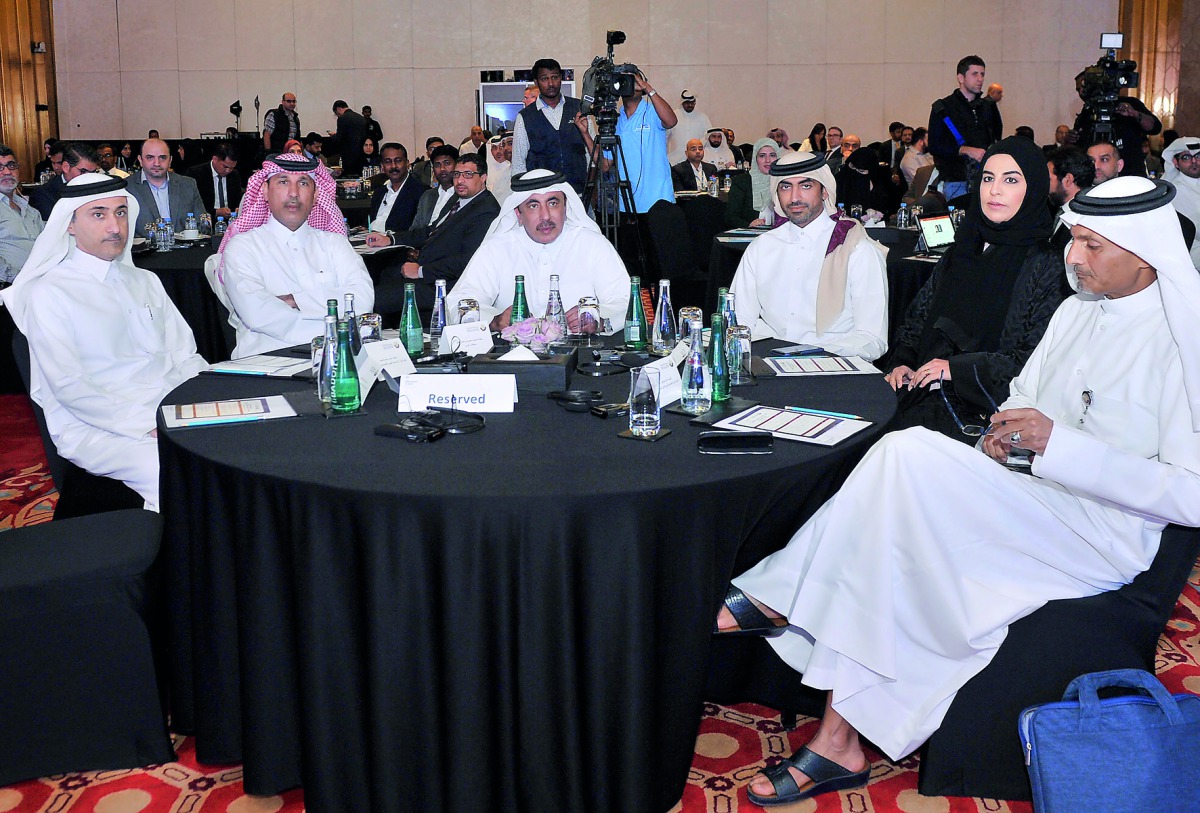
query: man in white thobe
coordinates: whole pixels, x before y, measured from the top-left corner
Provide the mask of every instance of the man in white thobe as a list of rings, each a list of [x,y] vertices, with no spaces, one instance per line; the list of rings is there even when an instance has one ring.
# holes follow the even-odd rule
[[[726,142],[726,134],[721,128],[711,128],[706,135],[707,141],[706,154],[710,162],[720,170],[736,168],[737,162],[731,148]]]
[[[607,317],[617,331],[623,328],[631,282],[619,255],[588,216],[580,199],[563,175],[545,170],[533,170],[512,178],[513,191],[447,299],[447,314],[456,319],[458,301],[469,297],[479,303],[481,320],[490,320],[493,331],[509,326],[517,274],[524,276],[526,297],[532,316],[545,314],[549,299],[551,274],[560,277],[560,292],[570,331],[579,332],[578,301],[583,296],[596,296],[602,318]]]
[[[690,90],[684,90],[681,94],[681,106],[674,110],[678,122],[668,132],[668,159],[670,166],[686,160],[686,148],[689,141],[696,139],[704,140],[713,126],[708,116],[704,113],[696,110],[696,97]]]
[[[997,413],[979,451],[921,427],[888,434],[871,449],[840,490],[800,530],[786,547],[734,580],[734,585],[788,625],[771,646],[812,687],[829,691],[825,716],[814,739],[783,765],[752,781],[751,800],[798,801],[830,789],[865,784],[870,767],[858,740],[860,731],[893,760],[913,751],[939,726],[958,689],[990,662],[1012,623],[1052,600],[1081,597],[1117,589],[1148,568],[1157,551],[1161,529],[1168,523],[1200,526],[1200,280],[1190,262],[1167,183],[1123,176],[1075,196],[1065,217],[1072,226],[1068,273],[1080,294],[1064,302]],[[1018,448],[1032,455],[1032,475],[1017,473],[1003,465]],[[825,771],[826,781],[810,784],[806,770]],[[724,610],[718,628],[733,629]]]
[[[770,169],[771,196],[776,212],[790,221],[756,238],[746,250],[731,285],[738,320],[751,327],[753,339],[777,338],[818,346],[835,355],[858,356],[870,362],[882,356],[887,348],[887,303],[886,250],[868,237],[864,228],[855,220],[839,218],[835,206],[836,184],[823,155],[790,151],[777,160]]]
[[[221,247],[218,279],[209,278],[221,299],[228,303],[238,339],[232,358],[241,358],[308,342],[322,333],[327,300],[353,293],[357,313],[369,312],[374,305],[374,289],[362,259],[350,246],[335,198],[335,183],[323,165],[298,155],[282,154],[270,157],[250,180],[237,218]]]
[[[1179,137],[1163,153],[1164,179],[1172,183],[1177,189],[1177,195],[1173,203],[1178,212],[1191,220],[1194,225],[1200,228],[1200,137]],[[1191,249],[1192,262],[1200,270],[1200,239],[1194,239]]]
[[[131,262],[129,233],[138,213],[138,203],[126,190],[126,180],[99,174],[84,174],[67,184],[16,283],[1,294],[17,326],[27,337],[30,349],[31,396],[44,410],[48,430],[59,454],[88,472],[123,481],[144,499],[146,509],[157,510],[160,484],[155,414],[159,404],[172,389],[209,366],[197,353],[193,334],[153,273],[135,267]]]

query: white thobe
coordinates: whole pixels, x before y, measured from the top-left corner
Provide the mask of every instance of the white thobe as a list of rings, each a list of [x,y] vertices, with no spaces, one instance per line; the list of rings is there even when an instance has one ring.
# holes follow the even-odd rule
[[[823,333],[816,331],[816,301],[819,278],[834,224],[830,216],[822,215],[803,228],[787,223],[758,237],[747,247],[730,287],[735,296],[736,315],[741,323],[751,327],[753,339],[777,338],[819,346],[836,355],[855,356],[872,361],[882,356],[887,348],[888,291],[885,258],[872,242],[864,240],[850,254],[843,310]]]
[[[582,296],[596,296],[602,317],[610,319],[615,330],[623,328],[630,290],[630,280],[622,261],[611,245],[600,233],[567,223],[558,239],[547,245],[539,244],[530,239],[521,226],[487,238],[473,256],[464,272],[447,296],[447,313],[451,321],[457,321],[457,303],[464,298],[476,299],[479,303],[481,320],[487,322],[512,304],[515,293],[515,275],[524,275],[526,299],[532,315],[539,316],[545,314],[549,299],[551,273],[560,276],[560,292],[565,312],[575,307]]]
[[[229,241],[224,252],[223,283],[237,323],[237,344],[232,356],[237,359],[311,341],[315,337],[323,334],[327,299],[336,299],[341,302],[345,293],[354,293],[357,313],[368,313],[374,305],[373,285],[361,257],[353,250],[345,236],[314,229],[305,222],[294,233],[270,216],[263,226],[238,235]],[[291,294],[297,307],[293,308],[278,297]]]
[[[1172,202],[1178,212],[1188,218],[1200,229],[1200,179],[1191,178],[1179,172],[1172,181],[1176,188],[1177,193]],[[1200,270],[1200,235],[1193,242],[1190,252],[1191,259],[1196,268]]]
[[[916,749],[939,726],[957,691],[990,662],[1012,623],[1051,600],[1081,597],[1119,588],[1151,565],[1164,524],[1200,525],[1200,434],[1193,433],[1178,350],[1166,323],[1157,282],[1142,292],[1116,300],[1067,299],[1057,312],[1001,408],[1035,407],[1055,422],[1045,454],[1034,457],[1033,476],[1010,471],[973,448],[922,427],[888,434],[870,450],[837,494],[804,525],[787,546],[733,581],[739,588],[787,616],[792,626],[771,645],[812,687],[832,691],[834,709],[894,760]]]
[[[156,426],[156,411],[163,398],[175,387],[209,366],[197,353],[193,334],[154,273],[97,258],[76,249],[67,259],[30,284],[24,328],[30,345],[32,394],[44,411],[49,432],[60,455],[93,474],[120,479],[144,497],[147,509],[158,510],[159,466],[156,439],[148,435]]]
[[[504,201],[512,194],[511,182],[512,174],[512,163],[507,161],[500,164],[495,173],[494,182],[492,176],[489,176],[490,189],[499,204],[503,205]]]
[[[686,160],[686,148],[687,142],[693,139],[699,139],[707,146],[707,133],[713,127],[708,116],[704,113],[698,110],[688,113],[681,107],[674,110],[677,118],[677,124],[668,132],[668,159],[671,166]]]
[[[10,198],[0,194],[0,281],[12,282],[28,258],[34,243],[42,231],[44,223],[40,214],[25,197],[15,194]],[[15,212],[10,204],[10,199],[20,210]]]

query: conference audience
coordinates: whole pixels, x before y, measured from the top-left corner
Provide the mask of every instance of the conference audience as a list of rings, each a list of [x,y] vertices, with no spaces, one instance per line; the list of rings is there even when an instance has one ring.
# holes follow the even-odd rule
[[[62,195],[66,185],[72,180],[82,174],[96,172],[99,168],[99,155],[93,147],[82,142],[56,142],[50,157],[53,162],[58,155],[61,166],[61,173],[47,183],[40,186],[31,193],[30,202],[41,215],[43,219],[48,221],[54,206]]]
[[[703,142],[699,139],[692,139],[687,144],[685,160],[671,167],[671,180],[675,191],[704,191],[708,188],[710,179],[715,179],[718,170],[714,164],[704,161],[705,151]]]
[[[173,230],[177,233],[184,230],[186,217],[189,213],[198,216],[207,210],[195,180],[187,175],[180,175],[169,171],[173,162],[167,143],[160,139],[147,139],[142,146],[140,154],[141,169],[130,175],[128,193],[138,200],[139,208],[135,230],[139,236],[145,236],[148,225],[156,220],[170,218]]]

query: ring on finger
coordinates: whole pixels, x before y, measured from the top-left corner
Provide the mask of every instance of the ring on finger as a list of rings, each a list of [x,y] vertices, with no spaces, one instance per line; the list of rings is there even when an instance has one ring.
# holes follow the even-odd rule
[[[1019,444],[1022,440],[1020,431],[1016,431],[1011,433],[1009,439],[1012,444]]]

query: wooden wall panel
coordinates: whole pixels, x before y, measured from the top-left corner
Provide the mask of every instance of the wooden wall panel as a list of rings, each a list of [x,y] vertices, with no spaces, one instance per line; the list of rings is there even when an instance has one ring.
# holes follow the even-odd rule
[[[21,165],[22,181],[32,181],[33,166],[43,157],[41,146],[45,138],[57,135],[57,108],[51,0],[7,0],[0,4],[0,140],[14,150]],[[44,43],[44,52],[35,52],[32,43]]]

